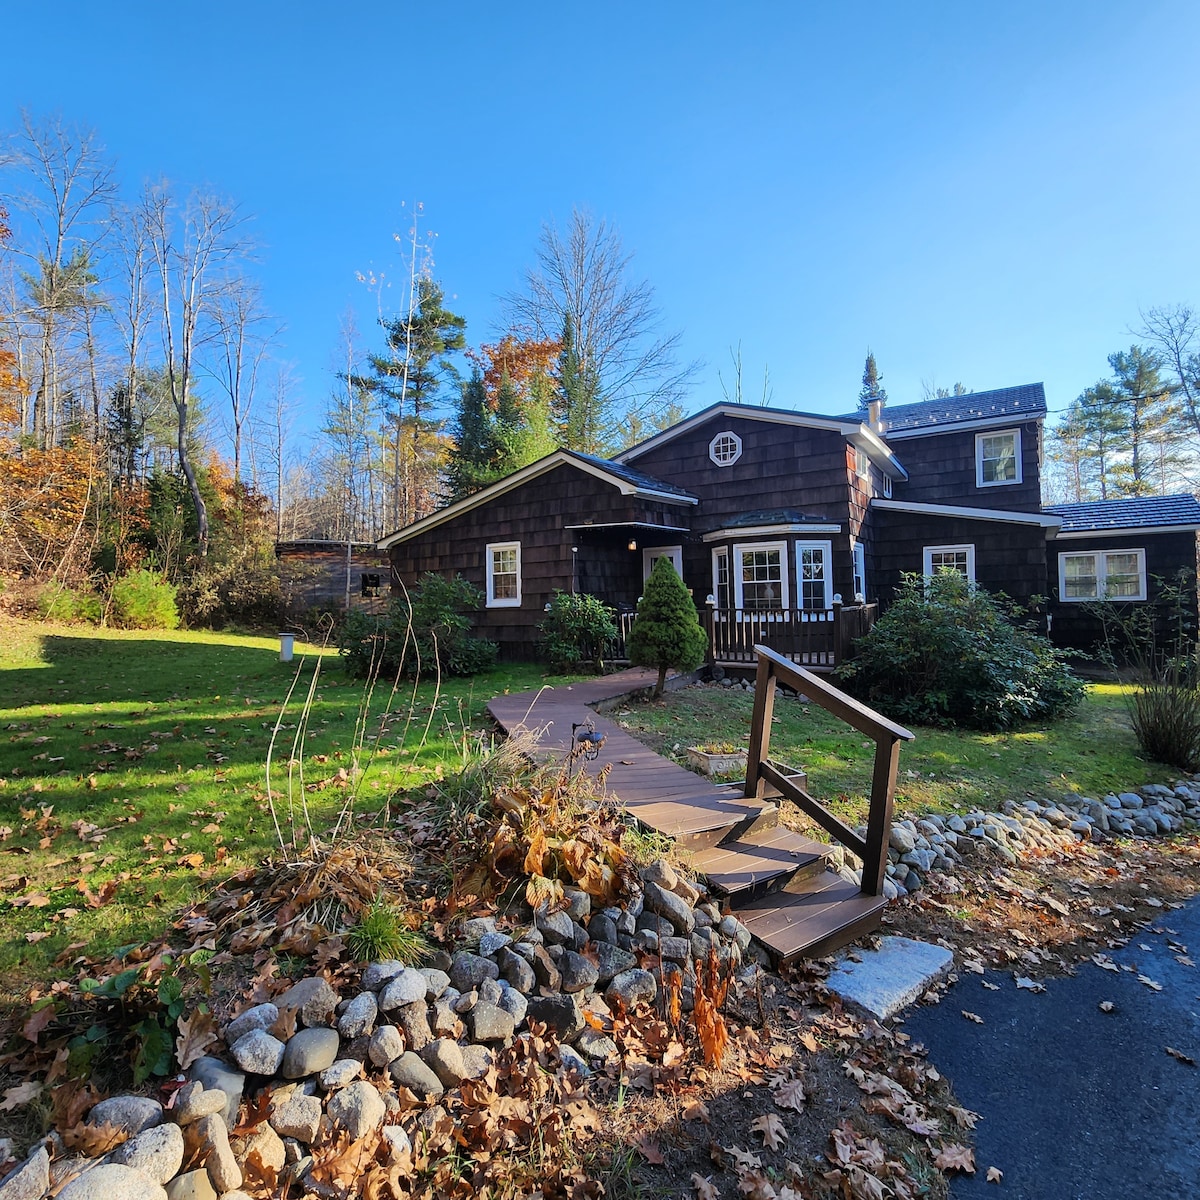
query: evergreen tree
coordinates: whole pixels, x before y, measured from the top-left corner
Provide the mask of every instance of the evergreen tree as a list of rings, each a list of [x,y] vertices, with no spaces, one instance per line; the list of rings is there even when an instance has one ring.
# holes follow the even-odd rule
[[[1108,361],[1113,371],[1113,396],[1123,415],[1129,455],[1116,469],[1117,484],[1120,494],[1129,496],[1159,494],[1167,491],[1167,479],[1174,475],[1180,463],[1179,451],[1183,436],[1170,386],[1160,378],[1161,360],[1154,353],[1134,344],[1128,352],[1120,351],[1109,356]]]
[[[446,471],[446,496],[449,501],[459,500],[494,480],[498,448],[482,376],[477,368],[460,390],[455,423],[455,444],[449,453]]]
[[[561,352],[559,362],[559,393],[557,411],[559,441],[566,448],[592,454],[604,454],[608,448],[604,434],[605,406],[598,375],[589,358],[582,354],[572,316],[568,313],[564,319]]]
[[[862,412],[868,412],[870,404],[875,401],[886,402],[887,398],[887,392],[882,386],[881,377],[878,372],[876,360],[873,354],[869,349],[865,361],[862,385],[859,396],[859,407]]]
[[[666,556],[659,558],[647,581],[627,643],[631,663],[659,669],[653,698],[662,696],[668,669],[692,670],[704,661],[708,650],[708,640],[701,626],[690,594]]]

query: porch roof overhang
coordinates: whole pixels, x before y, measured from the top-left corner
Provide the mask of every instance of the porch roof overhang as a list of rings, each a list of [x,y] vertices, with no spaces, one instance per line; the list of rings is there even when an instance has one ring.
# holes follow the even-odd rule
[[[690,528],[686,526],[674,526],[642,521],[626,521],[624,522],[590,522],[563,526],[566,531],[579,531],[613,529],[637,529],[655,532],[678,533],[690,533]]]
[[[667,483],[662,483],[642,474],[632,477],[618,469],[607,469],[603,460],[560,449],[465,498],[455,502],[381,539],[377,544],[378,549],[385,550],[435,528],[561,466],[567,466],[599,479],[617,489],[620,493],[682,507],[699,505],[698,498]]]
[[[964,506],[934,504],[874,498],[870,502],[870,507],[882,510],[928,516],[955,518],[1032,526],[1044,529],[1048,536],[1052,536],[1061,528],[1062,518],[1054,513],[1033,513],[996,509],[988,509]]]
[[[815,523],[793,522],[775,524],[726,526],[703,534],[702,541],[709,543],[748,537],[779,536],[822,533],[826,534],[841,533],[841,524],[828,522]]]
[[[1056,541],[1072,539],[1110,539],[1114,537],[1129,535],[1139,537],[1160,534],[1183,533],[1195,533],[1200,531],[1200,525],[1190,524],[1176,524],[1172,525],[1130,527],[1109,527],[1100,529],[1063,531],[1053,534]]]

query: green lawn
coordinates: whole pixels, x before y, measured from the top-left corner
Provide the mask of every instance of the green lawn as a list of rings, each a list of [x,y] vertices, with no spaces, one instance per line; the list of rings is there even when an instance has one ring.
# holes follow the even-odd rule
[[[267,801],[264,767],[271,735],[298,669],[299,677],[274,750],[273,789],[286,793],[287,767],[308,689],[318,664],[317,686],[298,755],[294,801],[304,800],[318,832],[329,828],[358,778],[356,812],[377,813],[392,792],[457,767],[468,732],[488,727],[482,709],[496,692],[534,688],[546,681],[537,666],[505,667],[470,680],[451,680],[436,693],[432,682],[390,696],[390,686],[375,688],[366,718],[360,714],[364,686],[346,676],[333,653],[297,644],[295,664],[280,664],[277,639],[224,633],[110,631],[4,620],[0,625],[0,971],[25,966],[36,973],[73,943],[95,949],[134,941],[157,929],[179,904],[239,866],[256,863],[279,846]],[[384,730],[377,755],[366,763],[382,721]],[[355,776],[356,757],[366,768]]]
[[[901,745],[896,809],[911,814],[978,807],[997,808],[1006,800],[1042,799],[1072,792],[1093,796],[1146,783],[1175,779],[1177,770],[1140,759],[1118,685],[1092,685],[1076,714],[1053,724],[994,734],[960,732],[914,727],[915,741]],[[777,700],[771,738],[771,757],[808,771],[810,793],[844,816],[864,820],[874,745],[817,707],[782,695]],[[614,714],[632,735],[658,751],[686,763],[686,746],[718,739],[748,744],[753,696],[739,690],[697,686],[669,695],[657,704],[627,706]]]

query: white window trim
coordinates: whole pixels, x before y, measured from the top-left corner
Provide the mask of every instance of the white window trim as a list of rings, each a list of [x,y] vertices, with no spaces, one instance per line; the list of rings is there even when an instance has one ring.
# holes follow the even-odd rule
[[[882,494],[884,498],[891,499],[893,492],[893,481],[890,475],[885,473],[883,477]]]
[[[799,608],[803,597],[802,560],[803,551],[807,549],[820,549],[824,556],[824,609],[804,610],[810,612],[829,611],[833,606],[833,585],[832,576],[833,566],[832,543],[828,541],[797,541],[794,545],[795,566],[797,589],[797,608]]]
[[[520,607],[522,592],[521,544],[518,540],[498,543],[488,543],[485,548],[486,588],[486,608],[495,608]],[[515,598],[496,598],[494,594],[494,578],[495,552],[516,549],[516,574],[517,594]]]
[[[738,461],[742,454],[742,441],[739,435],[731,430],[724,430],[714,435],[709,444],[709,457],[714,464],[720,467],[730,467]],[[724,460],[717,458],[716,449],[717,442],[725,438],[731,439],[736,448],[735,452],[732,457]]]
[[[981,431],[976,434],[975,443],[976,478],[977,487],[986,488],[1020,485],[1023,481],[1022,442],[1020,428]],[[1014,460],[1016,472],[1014,479],[985,481],[983,477],[983,439],[999,437],[1010,434],[1014,440]]]
[[[733,598],[733,579],[730,573],[732,569],[730,552],[727,547],[718,547],[711,551],[712,596],[715,607],[719,609],[720,599],[719,595],[718,560],[723,555],[726,560],[726,570],[728,575],[729,599],[732,604]]]
[[[652,560],[664,556],[669,557],[673,567],[682,580],[683,576],[682,545],[643,548],[643,583],[648,579],[652,570]]]
[[[855,589],[854,600],[855,604],[864,604],[866,600],[866,576],[865,545],[860,541],[854,540],[852,544],[853,582],[862,586]]]
[[[868,454],[862,447],[854,446],[855,454],[855,474],[859,479],[869,480],[870,474],[870,459]]]
[[[733,574],[735,609],[741,610],[745,609],[742,570],[742,555],[748,552],[777,550],[780,554],[780,581],[781,597],[777,608],[787,611],[790,607],[788,549],[788,543],[782,541],[768,542],[735,543],[732,548],[731,570]]]
[[[923,547],[923,574],[927,577],[933,577],[932,555],[936,553],[949,553],[966,552],[967,564],[967,580],[973,584],[976,580],[975,544],[958,544],[956,545],[935,545]]]
[[[1063,552],[1058,554],[1059,574],[1059,598],[1062,603],[1085,603],[1110,600],[1105,594],[1107,572],[1105,556],[1109,554],[1133,554],[1137,556],[1140,588],[1137,596],[1123,596],[1110,598],[1114,603],[1146,601],[1148,596],[1145,549],[1132,547],[1111,547],[1105,549]],[[1066,559],[1086,556],[1096,560],[1097,595],[1090,597],[1070,597],[1066,595]]]

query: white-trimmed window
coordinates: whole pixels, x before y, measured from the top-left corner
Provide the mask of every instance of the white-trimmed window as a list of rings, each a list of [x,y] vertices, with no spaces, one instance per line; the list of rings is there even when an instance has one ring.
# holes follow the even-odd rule
[[[832,547],[830,542],[803,542],[797,541],[795,545],[797,580],[797,607],[803,611],[827,611],[832,608],[833,598],[832,571]]]
[[[865,604],[866,594],[865,578],[866,574],[865,557],[865,547],[861,542],[855,541],[852,546],[853,566],[853,583],[854,601],[858,604]]]
[[[732,466],[742,455],[742,442],[739,436],[731,431],[721,431],[711,441],[709,447],[709,455],[712,462],[719,466]]]
[[[652,547],[643,549],[643,582],[648,579],[658,559],[666,557],[670,562],[681,579],[683,575],[682,562],[682,546],[670,546],[668,547]]]
[[[752,611],[788,609],[789,603],[787,561],[787,546],[785,542],[740,544],[734,546],[734,583],[736,608]]]
[[[893,493],[893,482],[891,476],[885,473],[883,477],[883,485],[882,489],[884,498],[891,498]]]
[[[1019,429],[1014,429],[976,434],[976,454],[977,486],[985,487],[1022,483],[1021,444],[1021,434]]]
[[[520,569],[521,547],[519,542],[489,543],[485,549],[486,572],[486,607],[519,607],[521,603],[521,573]]]
[[[923,573],[927,576],[932,576],[942,569],[950,569],[958,571],[969,582],[975,582],[975,546],[971,544],[944,546],[926,546],[923,551]]]
[[[870,459],[866,451],[856,445],[855,450],[855,472],[858,477],[864,479],[869,479],[870,471]]]
[[[1081,602],[1099,600],[1144,601],[1148,597],[1145,556],[1143,548],[1059,553],[1059,595],[1063,602]]]
[[[732,607],[732,596],[729,563],[729,552],[727,548],[714,549],[712,554],[713,576],[713,595],[718,611],[726,610]]]

